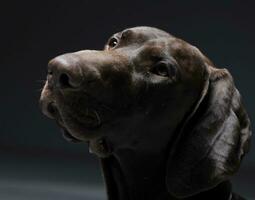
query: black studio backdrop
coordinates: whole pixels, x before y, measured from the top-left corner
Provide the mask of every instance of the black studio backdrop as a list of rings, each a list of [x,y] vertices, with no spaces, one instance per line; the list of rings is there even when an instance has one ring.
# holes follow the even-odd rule
[[[46,0],[42,1],[9,1],[1,4],[0,32],[1,36],[0,73],[1,77],[0,92],[0,152],[2,159],[0,167],[0,196],[7,200],[15,199],[10,189],[20,190],[20,199],[23,195],[25,199],[46,199],[55,195],[56,199],[65,194],[66,199],[83,199],[85,195],[91,195],[89,199],[105,199],[97,158],[89,154],[86,146],[70,144],[63,140],[59,131],[55,124],[41,115],[38,104],[41,89],[46,76],[46,68],[48,60],[60,54],[85,49],[102,49],[108,37],[113,33],[128,27],[143,25],[158,27],[197,46],[202,51],[219,67],[225,67],[230,70],[243,97],[245,104],[252,121],[255,117],[254,101],[255,97],[254,86],[255,82],[254,77],[255,14],[252,1],[231,0],[219,1],[166,1],[162,0],[156,1],[149,0],[133,1],[53,1]],[[245,159],[239,173],[234,179],[234,187],[254,199],[255,175],[255,148],[253,147],[250,153]],[[33,189],[39,181],[58,188],[57,192],[49,192],[47,187],[41,190]],[[84,185],[94,185],[94,190],[87,191]],[[72,193],[65,193],[67,191],[75,191]]]

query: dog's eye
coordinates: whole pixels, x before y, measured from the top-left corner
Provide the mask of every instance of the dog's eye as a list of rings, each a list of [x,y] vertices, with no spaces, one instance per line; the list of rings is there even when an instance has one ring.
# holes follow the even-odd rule
[[[114,48],[118,43],[118,40],[115,38],[111,38],[108,44],[108,45],[110,48]]]
[[[151,71],[153,73],[157,75],[165,77],[169,77],[170,74],[168,65],[166,63],[162,62],[161,62],[157,64],[156,64]]]

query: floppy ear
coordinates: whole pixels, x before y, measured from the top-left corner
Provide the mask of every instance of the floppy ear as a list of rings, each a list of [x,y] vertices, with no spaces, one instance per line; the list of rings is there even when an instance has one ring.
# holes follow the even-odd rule
[[[242,104],[240,95],[233,82],[232,75],[225,69],[218,69],[207,66],[208,76],[205,86],[200,98],[189,115],[180,133],[178,141],[174,146],[174,151],[169,156],[167,163],[167,173],[166,180],[168,191],[173,195],[179,198],[187,197],[209,189],[214,187],[221,182],[227,179],[237,171],[244,155],[248,152],[251,134],[250,121]]]

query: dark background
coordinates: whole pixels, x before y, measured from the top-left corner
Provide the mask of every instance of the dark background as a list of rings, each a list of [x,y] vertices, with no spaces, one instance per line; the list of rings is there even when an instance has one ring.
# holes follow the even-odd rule
[[[1,77],[0,92],[0,153],[1,157],[0,170],[0,199],[7,200],[43,200],[47,199],[76,200],[80,199],[99,200],[106,199],[104,192],[99,164],[96,157],[89,154],[87,146],[70,144],[64,140],[55,124],[41,115],[38,105],[38,101],[43,82],[46,76],[46,68],[48,60],[60,54],[85,49],[102,49],[105,42],[111,34],[128,27],[143,25],[158,27],[195,45],[207,55],[219,67],[225,67],[230,70],[242,95],[252,121],[255,117],[254,67],[255,22],[254,5],[248,1],[227,0],[223,1],[165,1],[161,0],[125,1],[53,1],[45,0],[43,1],[10,1],[1,6],[1,21],[0,28],[1,36],[0,73]],[[253,147],[245,159],[239,172],[233,179],[233,187],[249,199],[255,198],[255,141]]]

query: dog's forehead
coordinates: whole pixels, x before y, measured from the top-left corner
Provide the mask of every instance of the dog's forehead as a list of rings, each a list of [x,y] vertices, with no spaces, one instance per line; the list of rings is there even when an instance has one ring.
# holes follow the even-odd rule
[[[188,56],[192,54],[196,54],[195,49],[196,51],[196,48],[188,43],[178,38],[172,36],[165,38],[164,37],[153,39],[151,39],[147,41],[137,49],[141,53],[148,54],[146,55],[151,55],[155,54],[155,55],[159,54],[163,54],[168,55],[182,57]]]
[[[144,46],[144,48],[153,49],[160,49],[165,50],[165,48],[169,48],[169,50],[173,51],[177,51],[181,50],[183,53],[193,48],[193,46],[186,42],[160,29],[152,27],[143,26],[139,26],[139,27],[128,28],[124,30],[114,34],[113,35],[112,37],[120,38],[124,37],[128,37],[129,42],[126,43],[126,46],[130,44],[131,43],[137,43],[141,46],[140,47]]]
[[[156,39],[152,39],[147,41],[136,50],[135,53],[139,57],[147,59],[149,58],[158,57],[164,57],[168,55],[169,55],[168,40],[167,38],[158,38]]]
[[[138,27],[128,28],[122,31],[121,32],[121,33],[125,32],[130,31],[136,34],[143,35],[146,37],[150,38],[153,39],[151,38],[167,37],[171,36],[170,34],[164,31],[157,28],[151,27],[142,26]]]
[[[112,35],[119,38],[123,35],[127,33],[134,37],[135,37],[146,40],[155,39],[153,38],[167,37],[171,36],[170,34],[164,31],[157,28],[144,26],[140,26],[138,27],[128,28],[114,34]]]

